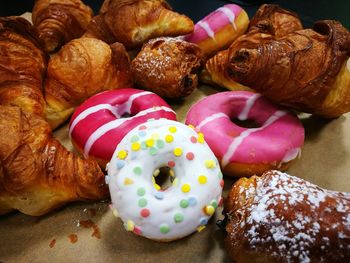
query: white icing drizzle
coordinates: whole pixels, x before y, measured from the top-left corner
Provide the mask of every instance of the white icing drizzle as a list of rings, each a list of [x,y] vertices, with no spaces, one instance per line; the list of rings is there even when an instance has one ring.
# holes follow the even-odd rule
[[[255,94],[253,95],[247,99],[245,106],[242,111],[238,116],[238,119],[242,121],[247,120],[248,116],[250,111],[257,99],[261,97],[261,95],[259,94]]]
[[[117,113],[117,109],[116,107],[109,104],[100,104],[86,109],[77,116],[74,120],[70,126],[69,133],[69,137],[71,137],[71,135],[74,129],[79,122],[87,117],[92,114],[100,110],[101,110],[105,109],[110,111],[116,118],[120,118],[119,114]]]
[[[130,120],[134,118],[140,117],[150,113],[163,110],[163,111],[175,113],[173,110],[168,107],[162,106],[161,107],[157,106],[156,107],[150,108],[140,112],[133,116],[128,118],[123,118],[114,120],[103,125],[94,131],[90,136],[86,142],[84,148],[84,154],[86,158],[87,158],[92,147],[95,142],[105,134],[110,131],[118,127],[124,123],[125,122]]]
[[[199,125],[196,126],[196,128],[200,129],[207,124],[208,124],[208,123],[220,118],[229,118],[226,114],[222,113],[216,113],[212,115],[207,117],[202,121],[201,121]]]
[[[130,114],[131,108],[133,103],[135,99],[140,97],[143,96],[153,94],[152,92],[145,91],[143,92],[137,93],[130,96],[128,100],[124,103],[118,106],[118,110],[119,112],[128,113]]]
[[[261,127],[257,128],[248,129],[244,131],[238,136],[234,138],[227,151],[223,157],[222,160],[222,167],[224,167],[228,164],[230,159],[234,154],[237,149],[243,141],[246,138],[251,134],[255,132],[260,131],[264,129],[268,126],[270,125],[283,116],[287,114],[285,111],[276,111],[273,115],[268,118],[267,120]]]
[[[350,57],[347,61],[347,68],[350,73]]]
[[[292,149],[286,152],[286,153],[281,162],[283,163],[287,163],[295,159],[299,156],[300,156],[301,152],[301,148],[296,148]]]
[[[205,30],[208,36],[214,39],[214,33],[211,28],[209,24],[207,22],[200,21],[198,22],[198,26],[199,26]]]
[[[235,30],[237,30],[237,27],[234,21],[235,21],[235,14],[227,7],[224,6],[216,10],[219,11],[225,14],[229,20]]]

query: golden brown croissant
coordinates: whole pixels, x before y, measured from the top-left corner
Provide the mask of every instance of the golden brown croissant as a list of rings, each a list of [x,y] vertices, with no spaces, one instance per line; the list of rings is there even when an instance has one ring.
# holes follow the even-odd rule
[[[106,196],[108,192],[104,182],[104,175],[95,161],[87,160],[83,160],[75,156],[64,148],[57,140],[52,137],[51,130],[49,124],[39,116],[24,113],[20,108],[12,106],[0,106],[0,215],[13,210],[18,210],[26,214],[36,216],[41,215],[49,211],[70,201],[83,200],[93,200],[100,199]]]
[[[227,66],[227,73],[235,80],[260,92],[275,102],[302,111],[317,114],[326,117],[336,117],[350,110],[350,70],[347,66],[350,54],[350,32],[338,22],[327,20],[317,22],[312,29],[299,30],[279,39],[266,41],[262,43],[241,43],[236,46],[229,55],[230,60]]]
[[[189,95],[197,87],[198,81],[197,73],[202,65],[203,60],[200,48],[196,45],[180,39],[165,37],[153,39],[146,43],[135,59],[131,62],[131,69],[135,82],[143,88],[151,91],[163,97],[172,98],[179,98]]]
[[[116,43],[110,46],[102,41],[94,38],[89,38],[83,37],[71,41],[64,46],[59,52],[53,55],[49,62],[45,84],[45,99],[47,103],[46,112],[46,117],[52,128],[54,128],[66,121],[76,107],[89,97],[99,92],[106,90],[132,86],[129,58],[122,44]]]
[[[251,89],[235,81],[227,74],[226,70],[229,60],[229,56],[232,52],[234,50],[243,43],[259,43],[267,41],[271,39],[281,37],[291,32],[302,29],[302,25],[296,13],[285,10],[277,5],[267,4],[263,4],[257,11],[253,18],[251,19],[247,33],[239,37],[228,49],[221,51],[216,55],[207,61],[205,67],[201,76],[201,80],[205,83],[218,85],[231,90],[251,90]]]
[[[225,209],[228,213],[227,236],[225,240],[225,244],[231,258],[237,263],[250,262],[272,263],[281,262],[348,262],[350,258],[350,194],[326,190],[299,178],[277,171],[269,171],[260,177],[242,178],[233,186],[226,201]]]
[[[38,41],[36,31],[28,21],[19,17],[1,17],[0,22],[0,104],[5,105],[17,105],[23,108],[26,112],[34,113],[42,116],[44,111],[45,103],[42,93],[43,78],[45,73],[47,62],[47,58],[41,49]]]
[[[108,43],[120,42],[124,44],[127,49],[131,49],[139,47],[145,42],[150,39],[162,36],[177,36],[187,34],[192,32],[194,28],[193,21],[189,18],[172,11],[166,0],[105,0],[98,16],[94,17],[89,26],[85,36],[95,37],[103,40]]]
[[[82,36],[92,18],[93,14],[91,8],[87,6],[80,0],[37,0],[33,8],[32,15],[32,20],[39,33],[39,37],[44,45],[45,51],[49,52],[53,52],[72,39]]]

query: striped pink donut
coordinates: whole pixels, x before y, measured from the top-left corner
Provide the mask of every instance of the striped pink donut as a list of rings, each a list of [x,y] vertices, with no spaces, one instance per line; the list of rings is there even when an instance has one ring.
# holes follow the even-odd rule
[[[149,119],[157,119],[164,118],[172,120],[176,120],[176,114],[162,98],[151,92],[134,89],[120,89],[118,90],[106,91],[98,94],[90,98],[77,108],[71,119],[69,127],[69,134],[74,145],[84,156],[96,159],[101,166],[105,166],[110,160],[118,144],[129,131]]]
[[[247,176],[255,174],[260,174],[269,169],[285,169],[288,163],[299,156],[304,142],[304,129],[298,118],[294,115],[283,110],[270,102],[259,94],[245,91],[230,91],[219,93],[206,97],[191,107],[186,118],[186,124],[191,124],[201,131],[204,135],[206,141],[218,159],[220,160],[222,168],[226,174],[237,176]],[[236,119],[243,121],[248,120],[253,120],[260,127],[254,128],[248,128],[240,127],[231,120]]]

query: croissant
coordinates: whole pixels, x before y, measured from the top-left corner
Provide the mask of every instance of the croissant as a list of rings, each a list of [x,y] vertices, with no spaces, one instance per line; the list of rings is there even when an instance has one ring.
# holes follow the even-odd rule
[[[92,10],[80,0],[37,0],[32,11],[32,20],[39,33],[39,38],[44,45],[45,51],[50,53],[56,50],[69,41],[75,38],[82,36],[93,16]]]
[[[239,46],[243,43],[247,45],[249,43],[261,43],[272,39],[281,37],[291,32],[302,29],[302,25],[297,15],[293,12],[288,11],[276,5],[270,4],[261,5],[252,19],[251,19],[247,33],[239,37],[228,49],[221,51],[216,55],[207,61],[205,67],[201,76],[201,80],[205,83],[217,85],[232,90],[252,90],[241,83],[238,83],[229,76],[226,71],[227,65],[230,59],[229,55]]]
[[[47,58],[43,51],[41,50],[36,31],[28,21],[19,17],[0,17],[0,104],[5,105],[17,105],[21,107],[27,112],[43,116],[45,106],[45,102],[42,91],[43,80],[47,65]]]
[[[226,226],[227,234],[225,244],[231,258],[237,263],[250,262],[272,263],[279,262],[348,262],[350,258],[350,194],[326,190],[299,178],[277,171],[270,171],[259,177],[243,178],[236,182],[229,194],[225,204],[228,222]]]
[[[106,196],[108,192],[104,182],[104,175],[95,161],[88,160],[83,160],[75,156],[64,148],[57,140],[52,137],[51,130],[49,124],[42,118],[36,115],[24,113],[19,107],[9,106],[0,106],[0,214],[6,213],[12,210],[18,210],[26,214],[36,216],[44,214],[59,206],[71,201],[84,200],[93,200],[100,199]]]
[[[98,15],[93,18],[85,34],[86,36],[95,37],[103,40],[108,43],[120,42],[124,44],[127,49],[133,49],[139,47],[145,42],[150,39],[162,36],[175,36],[184,35],[192,32],[194,28],[193,21],[187,17],[179,14],[171,10],[169,4],[164,0],[105,0]]]
[[[130,63],[128,55],[122,44],[116,43],[110,46],[100,40],[93,38],[82,37],[71,41],[64,46],[60,51],[52,56],[48,64],[47,75],[45,82],[45,99],[47,103],[46,112],[46,117],[52,128],[55,128],[67,120],[77,106],[89,97],[104,90],[131,87],[132,83],[130,69]]]
[[[350,111],[350,71],[349,67],[350,45],[350,32],[339,23],[335,21],[326,20],[317,22],[312,29],[299,30],[279,39],[274,39],[261,43],[240,43],[229,55],[230,59],[227,68],[227,74],[233,79],[256,90],[275,102],[305,112],[311,113],[330,118],[339,116],[344,113]]]
[[[46,68],[46,58],[38,44],[38,38],[35,28],[24,19],[17,17],[0,18],[0,154],[0,215],[13,210],[18,210],[30,215],[41,215],[69,201],[80,200],[100,199],[107,195],[107,189],[104,184],[104,175],[95,161],[79,159],[68,151],[56,140],[52,136],[50,127],[44,118],[45,102],[42,92],[43,75]]]

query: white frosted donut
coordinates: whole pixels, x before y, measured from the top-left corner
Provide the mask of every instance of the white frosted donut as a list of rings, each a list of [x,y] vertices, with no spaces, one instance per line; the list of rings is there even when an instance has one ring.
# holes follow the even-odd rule
[[[203,134],[197,133],[191,128],[181,123],[164,119],[149,121],[131,130],[118,145],[110,162],[107,167],[108,173],[106,180],[108,184],[112,200],[112,206],[123,221],[127,230],[151,239],[161,241],[170,241],[184,237],[196,231],[202,230],[218,206],[222,204],[222,195],[223,180],[218,161],[204,140]],[[154,174],[162,167],[169,167],[173,173],[174,179],[171,186],[162,190],[153,179]]]

